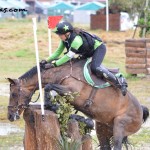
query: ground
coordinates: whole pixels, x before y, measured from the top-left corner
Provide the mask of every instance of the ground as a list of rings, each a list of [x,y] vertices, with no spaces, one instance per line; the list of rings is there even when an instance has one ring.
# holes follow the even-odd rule
[[[36,62],[35,55],[34,41],[33,37],[32,20],[29,19],[25,20],[6,20],[4,21],[0,20],[0,62],[1,60],[0,67],[0,113],[1,111],[0,118],[0,123],[10,123],[7,119],[7,107],[9,99],[9,85],[6,79],[4,79],[8,77],[13,78],[17,78],[20,76],[33,66],[34,66]],[[131,76],[130,74],[126,73],[125,66],[125,58],[126,60],[125,51],[125,40],[132,38],[134,32],[133,30],[125,31],[126,32],[112,31],[108,32],[100,30],[90,30],[88,26],[80,25],[74,25],[83,28],[90,32],[95,34],[102,38],[105,43],[107,47],[107,53],[103,64],[108,67],[112,68],[115,67],[120,68],[120,70],[124,75],[127,79],[129,85],[128,89],[135,95],[142,105],[147,106],[150,110],[150,75],[141,74],[136,77]],[[130,140],[133,145],[135,150],[147,150],[150,146],[150,119],[142,127],[140,131],[134,135],[130,137]],[[38,38],[40,60],[45,58],[48,57],[48,34],[46,21],[42,21],[42,22],[38,24],[38,30],[37,32]],[[6,136],[0,136],[0,146],[2,142],[4,146],[12,145],[12,149],[16,149],[15,146],[22,144],[22,138],[23,138],[22,134],[17,136],[12,133]],[[52,48],[54,52],[59,42],[59,38],[52,32]],[[15,125],[20,129],[24,129],[24,123],[22,118],[21,120],[15,122],[11,124]],[[138,36],[139,32],[136,32],[135,38],[141,38]],[[37,99],[35,95],[33,99]],[[13,136],[15,138],[9,138]],[[13,141],[18,141],[16,143]]]

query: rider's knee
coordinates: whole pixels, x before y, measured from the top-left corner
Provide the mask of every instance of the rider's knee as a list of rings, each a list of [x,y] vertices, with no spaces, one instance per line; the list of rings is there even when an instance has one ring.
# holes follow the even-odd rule
[[[103,69],[101,67],[97,67],[96,70],[96,74],[99,74],[97,75],[103,77]]]
[[[97,67],[93,66],[91,66],[91,70],[93,74],[96,74],[97,71],[96,70]]]

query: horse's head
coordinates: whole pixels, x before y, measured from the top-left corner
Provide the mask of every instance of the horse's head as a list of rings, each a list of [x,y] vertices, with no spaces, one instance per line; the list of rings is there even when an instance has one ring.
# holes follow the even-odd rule
[[[8,109],[8,119],[11,121],[13,121],[20,118],[21,117],[19,117],[23,110],[28,107],[28,105],[31,99],[31,93],[28,89],[21,86],[21,83],[19,79],[12,79],[8,78],[8,80],[10,83],[10,95]]]

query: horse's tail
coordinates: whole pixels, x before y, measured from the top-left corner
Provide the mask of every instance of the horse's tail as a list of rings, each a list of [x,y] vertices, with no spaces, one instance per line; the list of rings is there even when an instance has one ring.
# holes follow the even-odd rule
[[[147,118],[148,120],[149,114],[149,109],[145,106],[141,105],[143,112],[143,122],[146,122]]]

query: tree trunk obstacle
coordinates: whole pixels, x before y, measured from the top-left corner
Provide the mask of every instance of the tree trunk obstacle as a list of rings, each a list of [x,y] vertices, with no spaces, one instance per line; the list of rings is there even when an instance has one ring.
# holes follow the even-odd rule
[[[150,74],[150,39],[129,39],[125,41],[125,45],[126,61],[126,72],[132,74],[144,74],[142,73],[146,74]]]
[[[24,111],[23,118],[24,116],[25,124],[25,128],[24,145],[24,149],[27,150],[66,150],[64,149],[60,149],[59,144],[59,142],[58,142],[61,136],[60,133],[60,126],[56,115],[54,112],[47,110],[45,110],[44,122],[42,119],[40,107],[40,105],[30,105],[30,107]],[[73,140],[77,141],[82,143],[78,150],[92,150],[92,139],[90,135],[86,135],[82,136],[80,135],[79,130],[78,122],[75,120],[69,120],[68,124],[68,128],[67,132],[68,136],[69,137]]]

